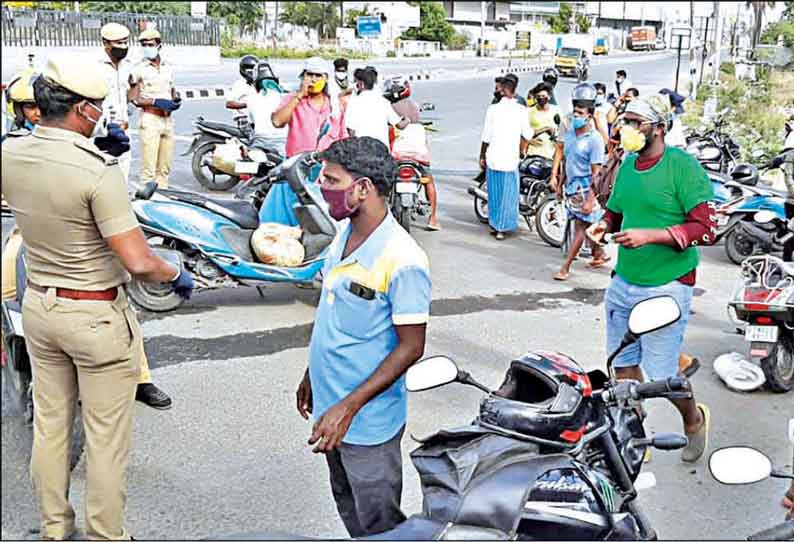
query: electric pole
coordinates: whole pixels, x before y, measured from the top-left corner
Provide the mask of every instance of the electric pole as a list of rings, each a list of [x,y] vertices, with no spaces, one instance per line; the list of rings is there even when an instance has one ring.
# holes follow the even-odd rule
[[[715,56],[713,70],[713,80],[718,80],[719,78],[720,63],[723,25],[723,19],[720,14],[720,7],[718,1],[714,1],[714,11],[716,19],[715,24],[715,32],[713,52]]]
[[[481,0],[481,22],[480,53],[480,57],[485,57],[485,30],[486,8],[486,2]]]

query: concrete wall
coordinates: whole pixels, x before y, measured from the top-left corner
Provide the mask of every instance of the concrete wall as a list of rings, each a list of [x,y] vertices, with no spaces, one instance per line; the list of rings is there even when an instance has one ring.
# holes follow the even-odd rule
[[[101,47],[97,46],[75,47],[23,47],[3,46],[1,50],[2,54],[2,80],[6,81],[15,73],[28,64],[28,54],[34,54],[34,65],[42,70],[49,54],[53,53],[67,55],[77,62],[94,62],[104,54]],[[212,67],[219,66],[221,61],[219,46],[169,46],[165,43],[161,53],[163,58],[177,67]],[[142,53],[140,47],[134,45],[129,52],[129,57],[134,63],[142,60]]]

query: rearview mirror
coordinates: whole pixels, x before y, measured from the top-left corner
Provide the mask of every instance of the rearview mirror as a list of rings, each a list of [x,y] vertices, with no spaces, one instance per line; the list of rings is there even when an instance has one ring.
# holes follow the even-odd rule
[[[420,110],[421,112],[428,111],[435,111],[435,106],[433,103],[429,102],[425,102],[421,104]]]
[[[673,297],[666,295],[644,300],[635,305],[630,312],[628,327],[630,332],[634,335],[638,337],[645,334],[653,332],[677,322],[681,318],[681,313],[679,305]]]
[[[767,210],[763,210],[758,212],[754,216],[754,221],[759,223],[764,224],[774,221],[776,218],[776,214]]]
[[[734,485],[754,483],[768,478],[772,472],[772,462],[765,454],[753,448],[740,446],[717,449],[712,453],[709,459],[709,468],[713,477],[722,484]]]
[[[413,392],[429,390],[455,381],[458,376],[458,368],[453,360],[445,356],[434,356],[420,361],[409,368],[406,373],[406,386],[408,390]]]

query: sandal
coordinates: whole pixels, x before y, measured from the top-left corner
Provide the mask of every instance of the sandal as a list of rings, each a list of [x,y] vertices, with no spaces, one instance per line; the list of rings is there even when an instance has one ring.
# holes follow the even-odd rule
[[[710,411],[704,404],[698,403],[697,408],[701,411],[702,421],[701,427],[694,433],[686,433],[689,440],[687,446],[683,449],[681,457],[684,462],[692,463],[701,458],[705,452],[708,446],[708,436],[710,424]]]
[[[606,256],[601,258],[595,258],[591,260],[586,264],[588,268],[597,269],[602,267],[611,260],[611,256]]]
[[[690,356],[686,354],[681,354],[679,357],[679,373],[688,378],[695,374],[699,370],[700,366],[700,360],[696,357]]]
[[[570,272],[565,272],[559,271],[553,275],[553,279],[557,281],[564,281],[568,280],[570,276]]]
[[[440,225],[436,224],[428,223],[426,227],[426,230],[429,231],[440,231],[441,229]]]

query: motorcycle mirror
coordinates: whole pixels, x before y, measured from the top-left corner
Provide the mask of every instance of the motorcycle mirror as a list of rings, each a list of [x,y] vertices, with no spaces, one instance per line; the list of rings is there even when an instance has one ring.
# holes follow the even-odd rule
[[[435,108],[436,109],[434,104],[430,102],[425,102],[421,105],[420,110],[420,112],[429,111],[435,111]]]
[[[776,219],[776,214],[770,211],[766,210],[758,211],[754,216],[754,221],[758,223],[764,224],[772,222]]]
[[[424,391],[445,385],[458,379],[458,368],[453,360],[445,356],[433,356],[420,361],[409,368],[406,373],[406,386],[408,390],[413,392]]]
[[[555,124],[558,126],[560,125],[561,121],[559,114],[555,114],[555,115],[553,119]]]
[[[630,312],[628,326],[630,333],[637,337],[653,332],[677,322],[681,316],[681,311],[679,306],[675,299],[668,295],[664,295],[647,299],[635,305]]]
[[[750,484],[769,478],[772,472],[772,462],[765,454],[753,448],[744,446],[722,448],[714,451],[709,458],[709,469],[714,479],[723,484],[734,485]]]

